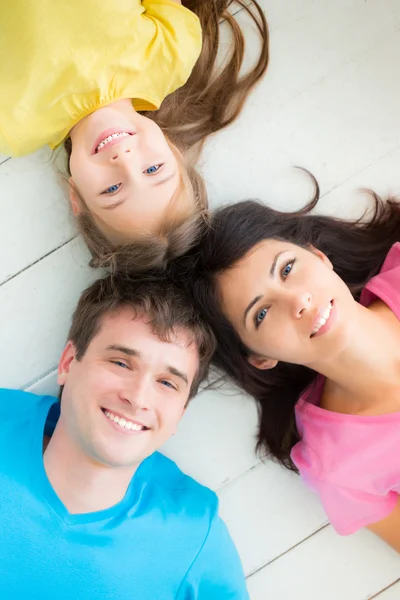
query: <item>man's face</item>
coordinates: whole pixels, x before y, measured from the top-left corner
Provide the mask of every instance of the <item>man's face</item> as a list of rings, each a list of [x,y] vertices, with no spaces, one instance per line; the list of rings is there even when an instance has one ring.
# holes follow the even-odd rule
[[[72,443],[78,446],[86,456],[96,464],[118,467],[136,466],[161,446],[176,430],[185,409],[191,386],[199,365],[198,350],[188,331],[179,329],[169,336],[171,341],[163,341],[154,333],[144,317],[136,316],[130,308],[123,308],[102,318],[100,330],[92,340],[80,361],[75,358],[76,350],[71,341],[67,344],[59,365],[58,383],[64,386],[59,424]]]

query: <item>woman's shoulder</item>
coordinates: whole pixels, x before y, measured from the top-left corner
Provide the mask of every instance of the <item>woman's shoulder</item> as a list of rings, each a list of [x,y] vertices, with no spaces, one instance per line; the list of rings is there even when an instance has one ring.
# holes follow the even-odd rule
[[[291,457],[303,477],[310,482],[322,480],[332,485],[357,487],[366,490],[374,480],[375,475],[379,478],[390,464],[393,458],[398,456],[400,449],[400,439],[398,432],[400,425],[400,412],[378,415],[357,415],[340,413],[325,409],[309,401],[311,395],[303,395],[296,407],[296,422],[301,439],[292,449]],[[400,481],[400,465],[397,470],[394,485]],[[371,462],[371,450],[375,458]]]
[[[382,300],[400,319],[400,242],[396,242],[390,249],[379,273],[370,280],[365,287],[361,295],[360,303],[367,307],[375,300]]]

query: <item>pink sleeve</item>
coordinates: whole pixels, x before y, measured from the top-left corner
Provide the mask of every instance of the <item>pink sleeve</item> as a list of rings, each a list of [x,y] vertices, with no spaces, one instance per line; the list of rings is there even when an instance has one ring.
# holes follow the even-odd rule
[[[397,493],[391,491],[385,496],[372,495],[362,491],[317,480],[312,487],[319,493],[321,500],[330,522],[338,534],[343,535],[349,535],[364,527],[377,522],[390,515],[396,505],[398,497]]]

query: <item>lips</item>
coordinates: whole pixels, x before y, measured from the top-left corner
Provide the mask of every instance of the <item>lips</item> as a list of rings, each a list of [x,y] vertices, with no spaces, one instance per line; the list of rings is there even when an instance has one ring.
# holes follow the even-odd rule
[[[125,429],[129,431],[145,431],[150,428],[144,424],[136,419],[133,419],[114,411],[112,411],[106,408],[101,408],[104,415],[111,421],[117,424],[121,429]]]
[[[109,128],[109,129],[103,131],[97,138],[92,149],[91,155],[97,154],[103,149],[120,142],[125,136],[116,137],[115,140],[111,141],[107,144],[102,149],[98,150],[97,149],[100,144],[109,137],[118,134],[123,134],[125,133],[131,136],[135,135],[135,132],[122,128],[112,128],[114,129]]]
[[[333,324],[336,319],[337,313],[336,306],[334,300],[332,299],[326,308],[318,312],[318,313],[314,320],[312,332],[310,338],[318,337],[329,331]]]

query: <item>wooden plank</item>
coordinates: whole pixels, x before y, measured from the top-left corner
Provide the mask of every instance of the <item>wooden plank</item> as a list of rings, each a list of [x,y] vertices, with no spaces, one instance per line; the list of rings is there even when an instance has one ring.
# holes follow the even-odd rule
[[[396,583],[392,585],[388,588],[382,592],[373,597],[373,599],[382,600],[398,600],[400,597],[400,578]]]
[[[2,191],[0,206],[0,250],[7,259],[0,261],[0,284],[62,245],[74,236],[74,231],[67,201],[58,183],[58,177],[48,153],[43,151],[23,158],[6,160],[0,167],[0,184]]]
[[[316,534],[280,558],[259,571],[248,579],[249,592],[252,600],[265,600],[269,598],[276,600],[336,600],[366,600],[398,579],[400,564],[399,555],[371,533],[365,530],[347,538],[339,537],[330,526]]]
[[[225,392],[206,391],[199,394],[191,403],[183,419],[178,432],[164,447],[163,451],[180,465],[182,469],[209,487],[217,489],[227,482],[233,479],[259,462],[254,452],[257,421],[257,414],[255,403],[250,399],[242,395]]]
[[[37,380],[40,374],[46,374],[56,366],[70,325],[70,319],[81,291],[100,274],[88,268],[88,253],[80,240],[75,240],[0,287],[0,312],[3,316],[0,341],[0,354],[2,358],[0,369],[0,380],[3,387],[17,388],[24,387]]]
[[[59,387],[57,381],[57,369],[55,369],[43,377],[39,378],[38,380],[24,388],[27,391],[40,395],[48,395],[57,397],[59,392]]]
[[[399,146],[398,130],[400,123],[400,89],[393,77],[392,63],[400,58],[399,9],[394,1],[385,0],[384,6],[375,2],[309,3],[310,13],[273,29],[273,18],[271,14],[271,62],[268,74],[251,96],[239,120],[210,141],[203,156],[203,168],[214,206],[250,197],[258,197],[282,208],[293,208],[304,202],[308,196],[309,188],[293,169],[293,165],[301,165],[313,171],[321,181],[322,191],[326,193]],[[288,5],[287,12],[297,2],[279,3],[265,2],[267,16],[273,5]],[[249,34],[246,38],[248,49],[257,48],[255,36]]]
[[[318,498],[305,487],[298,476],[269,461],[264,464],[260,464],[220,490],[221,513],[229,528],[241,555],[245,572],[247,576],[256,571],[327,524],[327,519]]]

